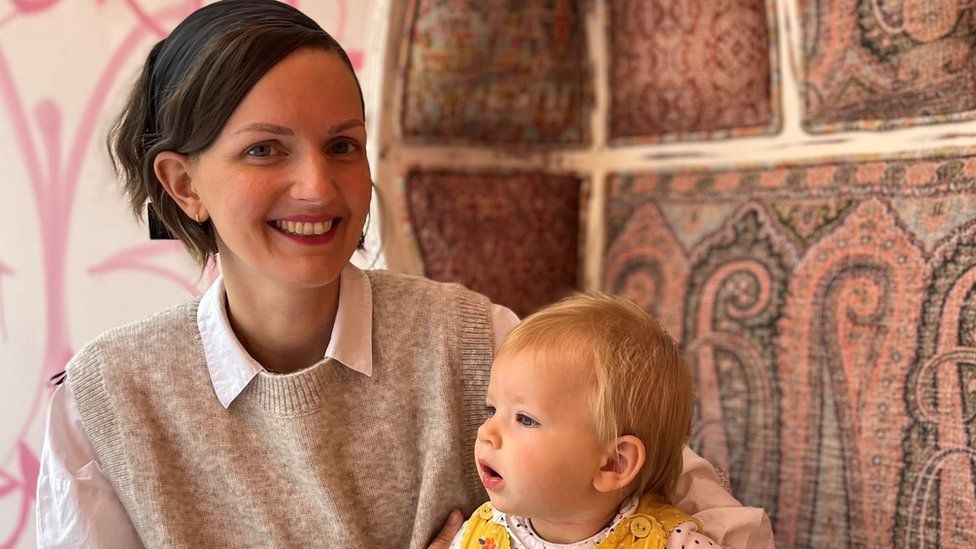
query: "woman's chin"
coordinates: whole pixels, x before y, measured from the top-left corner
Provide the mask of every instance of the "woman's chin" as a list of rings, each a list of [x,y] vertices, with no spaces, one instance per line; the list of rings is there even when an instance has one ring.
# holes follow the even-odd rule
[[[311,273],[293,273],[283,276],[280,275],[276,277],[277,281],[283,286],[297,290],[303,291],[307,291],[327,288],[338,280],[340,273],[330,274],[327,276],[320,272],[315,272]]]
[[[340,266],[335,264],[324,264],[320,262],[305,262],[284,261],[277,263],[264,264],[244,274],[244,278],[252,281],[249,283],[245,281],[244,286],[277,287],[279,291],[283,290],[306,291],[326,288],[337,281],[346,263]],[[224,269],[223,273],[225,280],[233,278],[238,279],[234,272]]]
[[[339,276],[348,264],[349,258],[314,256],[294,257],[270,262],[261,269],[266,277],[288,287],[293,287],[297,289],[313,289],[327,286],[338,280]]]

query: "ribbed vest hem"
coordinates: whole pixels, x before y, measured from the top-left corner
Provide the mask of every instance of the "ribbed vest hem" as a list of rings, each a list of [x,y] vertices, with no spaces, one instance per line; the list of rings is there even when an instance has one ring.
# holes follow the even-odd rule
[[[483,336],[491,330],[487,299],[465,291],[457,291],[458,316],[460,327],[458,337],[460,360],[462,372],[462,405],[464,410],[462,426],[462,433],[466,455],[473,456],[477,432],[485,417],[485,393],[488,383],[493,353],[492,340]],[[483,487],[476,468],[469,467],[465,478],[470,493],[479,493]],[[484,301],[479,303],[478,296]]]
[[[129,468],[123,446],[123,439],[112,400],[106,387],[103,369],[104,363],[96,342],[93,342],[73,359],[68,367],[68,381],[80,413],[85,432],[97,454],[100,466],[108,478],[112,479],[123,503],[132,502],[132,486]],[[128,510],[137,531],[141,531],[140,517],[132,510]]]

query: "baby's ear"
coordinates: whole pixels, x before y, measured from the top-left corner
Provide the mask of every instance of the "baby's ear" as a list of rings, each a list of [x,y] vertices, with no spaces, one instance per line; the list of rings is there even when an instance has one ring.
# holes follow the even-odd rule
[[[616,438],[609,443],[600,468],[593,482],[594,489],[604,493],[619,490],[628,486],[638,475],[645,461],[646,456],[644,444],[640,439],[632,435],[627,435]]]

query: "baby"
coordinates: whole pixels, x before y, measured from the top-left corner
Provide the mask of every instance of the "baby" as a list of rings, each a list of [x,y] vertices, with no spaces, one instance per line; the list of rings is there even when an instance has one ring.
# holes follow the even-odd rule
[[[698,521],[667,504],[682,469],[682,452],[693,418],[693,389],[690,373],[671,337],[645,312],[626,299],[593,293],[575,295],[528,317],[507,336],[493,363],[486,401],[491,415],[479,429],[475,450],[476,464],[490,499],[472,514],[453,541],[451,548],[468,549],[579,547],[713,548],[718,546],[701,533]]]

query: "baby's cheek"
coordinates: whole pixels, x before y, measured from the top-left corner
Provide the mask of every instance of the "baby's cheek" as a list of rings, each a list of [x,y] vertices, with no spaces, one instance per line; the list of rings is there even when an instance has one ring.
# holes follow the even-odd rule
[[[514,466],[522,482],[530,486],[537,487],[544,486],[559,476],[560,472],[558,467],[549,451],[536,445],[528,445],[521,448],[511,456],[512,460],[510,463]]]
[[[557,444],[553,444],[542,451],[538,451],[531,457],[527,458],[527,462],[533,463],[537,470],[538,483],[546,486],[539,486],[551,492],[577,493],[583,487],[590,485],[589,473],[592,469],[588,462],[570,448],[562,448]]]

